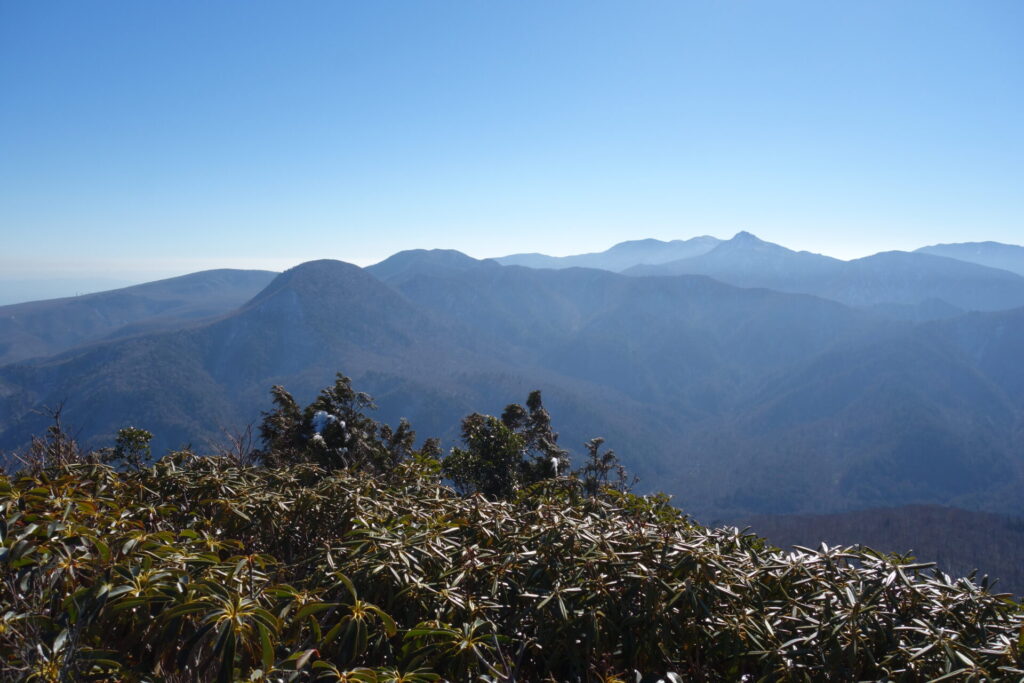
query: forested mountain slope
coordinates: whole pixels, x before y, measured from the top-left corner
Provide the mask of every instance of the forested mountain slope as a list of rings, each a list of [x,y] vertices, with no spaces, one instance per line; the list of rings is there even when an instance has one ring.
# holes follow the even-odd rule
[[[50,356],[88,342],[183,326],[189,322],[223,314],[233,310],[251,298],[270,282],[277,274],[269,271],[248,271],[223,269],[200,272],[115,290],[68,298],[24,303],[0,307],[0,366],[32,357]]]
[[[225,430],[241,430],[268,404],[267,386],[284,382],[300,396],[309,395],[342,368],[382,400],[384,419],[410,418],[425,433],[451,437],[456,434],[458,417],[472,406],[494,407],[541,384],[570,417],[598,416],[610,436],[623,442],[637,424],[654,427],[657,421],[642,404],[599,385],[568,378],[545,378],[538,372],[499,361],[459,323],[420,310],[405,297],[357,267],[337,261],[319,261],[301,265],[279,276],[259,295],[231,315],[202,326],[99,344],[47,359],[10,365],[0,370],[1,440],[4,448],[15,447],[46,428],[48,417],[37,408],[65,402],[65,415],[87,444],[107,441],[126,420],[156,432],[155,448],[174,448],[189,442],[222,442]],[[638,438],[639,444],[653,443],[665,430],[652,429],[652,435]],[[577,443],[593,435],[567,429]],[[603,396],[602,400],[582,400],[588,396]]]
[[[955,504],[1019,514],[1024,506],[1016,492],[1024,481],[1020,350],[1024,345],[1024,310],[967,315],[923,325],[889,319],[820,298],[730,286],[703,276],[631,277],[593,269],[538,270],[479,261],[454,252],[405,252],[366,270],[332,260],[307,263],[282,274],[252,301],[218,320],[184,330],[133,337],[0,368],[0,448],[15,448],[47,427],[39,408],[67,399],[65,417],[84,439],[108,439],[127,421],[156,432],[158,449],[223,439],[222,429],[241,429],[268,403],[267,386],[284,383],[304,398],[341,370],[379,398],[386,421],[408,416],[424,436],[455,437],[459,418],[473,406],[492,411],[532,389],[542,389],[563,431],[563,444],[578,452],[587,438],[601,435],[650,486],[665,490],[697,516],[842,511],[902,502]]]

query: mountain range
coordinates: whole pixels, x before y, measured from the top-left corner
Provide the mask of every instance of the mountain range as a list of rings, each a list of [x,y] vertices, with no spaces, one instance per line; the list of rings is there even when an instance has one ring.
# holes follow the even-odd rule
[[[556,269],[574,267],[584,267],[620,272],[639,265],[657,265],[702,255],[714,249],[722,240],[708,236],[700,236],[685,240],[664,241],[653,239],[647,239],[622,242],[602,252],[590,253],[560,257],[554,257],[536,253],[515,254],[494,259],[503,265],[517,265],[535,268],[549,268]]]
[[[202,272],[115,290],[73,297],[0,306],[0,366],[33,357],[49,356],[88,343],[179,327],[229,312],[249,300],[268,284],[278,274],[268,271],[247,271],[223,269]]]
[[[796,252],[759,239],[748,233],[742,232],[701,255],[654,265],[640,264],[624,270],[629,275],[666,275],[699,274],[742,287],[761,287],[780,291],[810,294],[860,307],[878,307],[882,310],[896,311],[899,307],[916,311],[914,317],[919,317],[922,306],[942,313],[935,317],[947,317],[961,311],[980,310],[997,310],[1024,305],[1024,277],[1013,272],[930,252],[884,252],[863,258],[845,261],[807,252]]]
[[[741,231],[728,241],[709,236],[667,241],[648,239],[621,242],[604,251],[559,257],[536,253],[523,253],[493,258],[502,265],[521,265],[526,267],[555,269],[573,267],[586,267],[621,272],[640,266],[663,265],[705,255],[724,243],[732,243],[722,251],[731,252],[748,261],[765,260],[766,253],[773,254],[778,260],[796,255],[806,264],[843,263],[839,260],[804,251],[798,252],[761,240],[749,232]],[[919,248],[914,253],[935,255],[1024,275],[1024,246],[988,242],[976,242],[932,245]],[[743,263],[723,263],[739,271]],[[887,253],[910,253],[906,252],[882,252],[873,256]],[[651,274],[674,274],[656,271]],[[797,259],[790,258],[789,263],[797,263]],[[743,256],[744,248],[749,252]]]
[[[804,251],[798,252],[760,239],[745,231],[728,240],[705,237],[672,241],[644,240],[623,242],[603,252],[560,257],[537,254],[518,254],[495,259],[498,263],[549,269],[587,267],[640,276],[703,275],[744,288],[765,288],[786,292],[810,294],[853,306],[872,309],[884,315],[918,321],[947,318],[972,310],[999,310],[1024,305],[1024,247],[989,242],[930,246],[911,252],[884,252],[863,258],[846,261]]]
[[[601,435],[648,487],[668,491],[689,512],[708,518],[739,518],[745,515],[837,513],[896,504],[949,504],[1007,514],[1024,514],[1018,488],[1024,483],[1024,307],[1009,308],[1024,277],[1005,271],[929,254],[874,258],[857,272],[875,304],[724,282],[707,274],[649,275],[579,267],[530,268],[471,258],[453,250],[402,252],[368,269],[330,260],[305,263],[282,274],[218,271],[75,299],[0,308],[6,362],[0,369],[0,449],[17,449],[48,425],[40,406],[64,405],[64,416],[86,444],[108,444],[118,428],[130,423],[154,431],[156,450],[222,442],[226,431],[241,430],[269,406],[268,387],[278,383],[308,400],[340,370],[377,398],[385,421],[407,417],[423,436],[441,436],[452,446],[461,416],[479,408],[494,413],[539,387],[567,446],[578,453],[584,440]],[[761,274],[778,258],[777,278],[844,267],[830,258],[787,250],[742,233],[684,261],[726,264],[729,253]],[[923,272],[929,276],[919,295],[958,292],[941,278],[955,278],[962,296],[936,319],[895,314],[884,306],[924,306],[928,301],[907,296]],[[967,296],[965,281],[984,284]]]
[[[917,252],[947,257],[994,268],[1006,270],[1024,276],[1024,247],[988,241],[968,243],[934,245],[920,248]]]

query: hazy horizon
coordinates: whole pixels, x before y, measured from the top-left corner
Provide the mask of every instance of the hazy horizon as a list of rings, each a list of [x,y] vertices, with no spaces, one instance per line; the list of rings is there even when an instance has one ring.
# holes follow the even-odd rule
[[[281,272],[305,261],[262,259],[241,260],[228,258],[222,261],[210,260],[191,260],[192,266],[181,269],[155,269],[151,271],[114,271],[120,277],[111,277],[108,271],[91,271],[72,268],[41,273],[35,276],[11,277],[5,272],[0,278],[0,306],[39,300],[69,297],[116,289],[201,271],[225,268],[248,270],[265,270]],[[374,265],[394,254],[390,254],[360,262],[332,254],[324,254],[317,257],[346,261],[362,267]],[[468,253],[454,247],[432,246],[427,249],[455,249],[477,259],[497,258],[517,253],[544,253],[526,251],[483,255]],[[593,250],[600,253],[623,242],[652,238],[639,237],[621,241]],[[845,258],[831,253],[823,254],[842,260],[852,260],[877,253],[871,252]],[[660,241],[685,240],[708,235],[702,234],[664,239]],[[547,253],[548,256],[567,256],[592,252],[577,251],[564,253]],[[734,234],[709,236],[728,241]],[[808,251],[786,244],[782,245],[795,251]],[[982,242],[995,240],[978,239],[970,241]],[[931,246],[938,243],[917,245],[918,247]],[[762,235],[753,234],[764,240]]]
[[[725,238],[745,229],[768,241],[845,259],[928,244],[984,240],[1019,243],[1024,232],[1024,48],[1019,40],[1024,5],[1008,1],[979,4],[962,2],[718,4],[519,3],[508,6],[453,4],[247,4],[245,9],[204,3],[4,4],[0,7],[0,87],[11,106],[0,108],[0,271],[7,280],[93,275],[116,280],[147,279],[215,267],[278,268],[325,256],[367,265],[405,248],[448,247],[482,258],[527,251],[556,255],[600,251],[620,241],[651,237],[665,240],[707,234]]]

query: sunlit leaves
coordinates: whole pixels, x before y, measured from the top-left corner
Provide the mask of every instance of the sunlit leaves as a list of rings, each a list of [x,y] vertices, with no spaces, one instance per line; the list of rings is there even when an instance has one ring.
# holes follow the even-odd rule
[[[6,678],[28,680],[122,679],[303,681],[562,680],[595,681],[636,680],[637,674],[682,680],[998,680],[1023,676],[1020,606],[973,584],[893,557],[843,547],[778,551],[734,529],[708,529],[694,524],[662,500],[610,490],[599,496],[570,479],[539,481],[508,501],[456,495],[413,458],[386,476],[301,463],[279,468],[243,467],[226,459],[176,454],[145,470],[121,472],[99,465],[72,465],[0,482],[0,658]]]

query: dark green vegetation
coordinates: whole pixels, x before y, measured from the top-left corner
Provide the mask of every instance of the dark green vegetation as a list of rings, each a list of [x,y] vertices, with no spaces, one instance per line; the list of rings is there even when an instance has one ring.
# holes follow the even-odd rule
[[[204,457],[178,451],[147,467],[148,433],[136,428],[122,430],[114,448],[84,455],[56,427],[24,456],[29,469],[0,479],[0,658],[6,680],[285,681],[289,680],[358,681],[601,681],[634,680],[636,673],[680,680],[996,680],[1024,676],[1021,606],[971,583],[872,552],[838,548],[784,553],[734,529],[701,528],[659,498],[632,495],[614,457],[592,440],[584,467],[556,477],[543,466],[565,459],[538,393],[496,417],[473,414],[463,421],[464,446],[443,460],[432,440],[417,449],[408,424],[391,428],[367,417],[370,401],[342,377],[304,410],[284,389],[274,389],[275,409],[263,417],[264,449]],[[442,472],[458,480],[462,494],[443,484]]]

